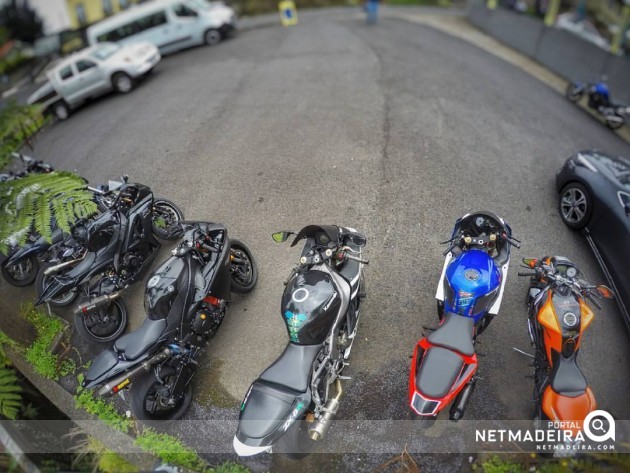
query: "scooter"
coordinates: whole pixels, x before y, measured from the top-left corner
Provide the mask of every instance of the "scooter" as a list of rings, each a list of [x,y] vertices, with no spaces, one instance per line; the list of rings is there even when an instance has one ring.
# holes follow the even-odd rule
[[[440,324],[438,328],[418,341],[413,353],[409,380],[408,401],[413,416],[425,420],[429,427],[444,408],[451,404],[450,419],[456,421],[462,418],[476,384],[477,358],[475,350],[476,337],[486,329],[499,310],[505,286],[510,259],[510,246],[519,247],[519,241],[514,238],[510,227],[503,219],[488,210],[465,215],[456,221],[451,238],[444,243],[450,246],[444,253],[445,260],[436,295]]]
[[[610,95],[609,88],[605,80],[593,83],[569,83],[566,92],[566,97],[572,102],[576,103],[586,94],[588,98],[587,106],[604,118],[608,127],[612,129],[617,129],[621,127],[625,124],[627,115],[630,114],[630,107],[622,104],[612,102]]]
[[[241,293],[250,292],[256,284],[258,275],[256,265],[249,249],[240,241],[228,238],[228,231],[223,225],[203,222],[183,222],[185,233],[181,243],[172,251],[173,256],[156,269],[145,285],[145,305],[147,316],[140,328],[117,339],[112,348],[103,352],[93,361],[82,382],[82,388],[97,389],[99,397],[122,393],[130,388],[130,408],[135,417],[143,422],[174,420],[181,417],[191,402],[192,394],[192,382],[197,366],[197,359],[209,341],[218,331],[231,298],[231,291]]]
[[[531,271],[519,272],[519,276],[529,276],[530,280],[527,298],[528,304],[528,330],[535,355],[514,348],[519,352],[533,358],[535,385],[533,395],[536,421],[542,422],[550,420],[562,422],[576,435],[587,415],[596,409],[596,399],[576,361],[583,335],[594,319],[594,313],[586,302],[587,298],[596,308],[601,309],[598,299],[614,297],[613,292],[604,285],[594,286],[587,282],[576,264],[563,256],[553,256],[540,259],[532,258],[523,259],[524,266]]]
[[[246,394],[241,407],[238,428],[232,443],[238,456],[250,456],[274,449],[293,458],[299,458],[308,454],[315,442],[324,436],[340,406],[343,374],[357,332],[360,302],[365,296],[363,265],[369,262],[362,257],[362,249],[366,243],[366,238],[354,229],[328,225],[309,225],[300,230],[293,240],[292,246],[306,239],[299,265],[293,270],[286,281],[281,304],[281,311],[290,340],[281,356],[255,380]],[[295,233],[286,231],[272,234],[275,241],[282,242]]]

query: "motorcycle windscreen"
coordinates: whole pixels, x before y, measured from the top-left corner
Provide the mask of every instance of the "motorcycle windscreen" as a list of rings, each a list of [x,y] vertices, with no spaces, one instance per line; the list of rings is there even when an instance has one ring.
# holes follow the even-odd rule
[[[313,270],[305,273],[299,273],[286,287],[282,298],[281,307],[282,313],[291,342],[298,344],[309,345],[319,344],[324,342],[336,318],[340,307],[341,301],[331,277],[322,271]]]
[[[445,304],[447,311],[467,316],[477,316],[486,311],[498,294],[501,281],[501,273],[495,262],[486,252],[479,250],[470,250],[461,254],[451,261],[446,270],[444,287],[445,291]]]

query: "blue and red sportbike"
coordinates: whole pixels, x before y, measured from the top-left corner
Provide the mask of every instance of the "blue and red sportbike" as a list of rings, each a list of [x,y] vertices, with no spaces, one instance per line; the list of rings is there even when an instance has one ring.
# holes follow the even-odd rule
[[[587,105],[604,118],[607,126],[612,129],[618,129],[624,125],[630,112],[630,107],[623,104],[612,101],[608,85],[604,79],[591,83],[569,83],[566,90],[566,97],[572,102],[576,103],[586,94],[588,98]]]
[[[505,285],[510,259],[511,246],[519,247],[519,241],[512,237],[511,227],[501,218],[489,211],[480,211],[465,215],[456,221],[451,238],[444,243],[450,246],[444,253],[445,260],[436,295],[440,323],[439,327],[419,340],[413,352],[409,384],[409,404],[414,415],[424,419],[431,424],[445,407],[451,404],[450,419],[456,421],[462,417],[476,383],[477,361],[475,346],[476,337],[486,329],[499,310]]]

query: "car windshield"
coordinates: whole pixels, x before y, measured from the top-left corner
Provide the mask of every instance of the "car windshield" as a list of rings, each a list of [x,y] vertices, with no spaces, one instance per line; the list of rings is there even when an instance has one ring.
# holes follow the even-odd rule
[[[108,43],[110,44],[104,44],[100,46],[89,55],[98,60],[105,60],[114,54],[120,47],[119,45]]]

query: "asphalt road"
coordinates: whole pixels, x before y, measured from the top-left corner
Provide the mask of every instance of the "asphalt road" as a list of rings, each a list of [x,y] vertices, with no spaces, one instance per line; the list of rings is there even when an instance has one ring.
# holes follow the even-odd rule
[[[441,241],[449,235],[456,217],[476,209],[490,209],[504,217],[523,244],[514,254],[501,313],[481,338],[480,382],[467,412],[466,418],[529,419],[532,382],[527,360],[510,347],[529,349],[524,301],[527,282],[516,275],[518,258],[562,253],[577,262],[594,283],[605,280],[582,237],[563,226],[556,208],[555,172],[569,155],[582,148],[598,148],[630,157],[630,146],[548,87],[518,69],[469,44],[429,28],[397,19],[382,19],[376,27],[367,27],[355,10],[330,10],[302,15],[297,28],[268,27],[246,32],[215,48],[198,48],[164,59],[152,75],[127,96],[107,96],[77,111],[68,121],[51,126],[39,136],[34,154],[62,168],[75,169],[95,184],[124,173],[180,204],[187,218],[225,222],[232,236],[247,242],[256,257],[260,273],[258,286],[249,296],[235,297],[222,327],[205,356],[196,390],[196,404],[187,417],[237,419],[237,406],[252,380],[280,354],[288,338],[279,311],[282,282],[297,259],[300,250],[272,242],[272,231],[298,228],[315,222],[353,226],[368,235],[367,299],[351,361],[352,380],[347,382],[340,415],[347,419],[402,419],[407,417],[406,397],[409,357],[424,325],[436,324],[434,293],[443,262]],[[583,340],[580,364],[601,406],[621,419],[630,419],[630,403],[620,402],[630,390],[630,340],[616,305],[607,301]],[[303,468],[311,470],[368,471],[384,460],[383,456],[313,457]],[[464,458],[417,457],[424,471],[458,470]],[[143,317],[140,284],[132,292],[132,326],[137,326]],[[292,469],[266,458],[262,468]]]

